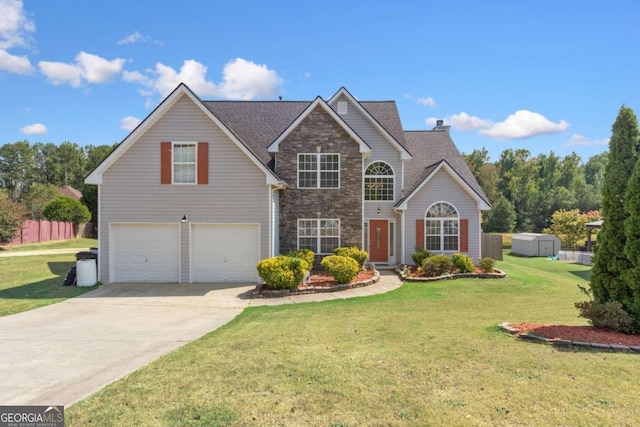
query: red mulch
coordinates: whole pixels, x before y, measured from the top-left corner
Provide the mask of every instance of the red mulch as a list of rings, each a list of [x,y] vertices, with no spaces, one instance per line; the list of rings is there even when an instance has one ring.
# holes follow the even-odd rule
[[[298,286],[301,289],[311,286],[320,287],[329,287],[337,284],[333,277],[329,275],[321,273],[311,272],[314,273],[310,275],[308,283],[302,284]],[[351,282],[352,283],[361,282],[369,279],[373,277],[373,270],[361,270]]]
[[[558,325],[531,323],[518,323],[509,325],[521,332],[526,332],[547,338],[594,343],[611,344],[630,346],[640,346],[640,335],[630,335],[606,329],[589,326],[580,326]]]
[[[423,273],[419,273],[417,270],[417,266],[408,266],[409,270],[409,277],[415,278],[424,277],[428,277]],[[484,271],[477,267],[476,266],[474,273],[477,274],[482,274],[486,273]],[[454,273],[458,272],[458,268],[452,267],[451,272]]]

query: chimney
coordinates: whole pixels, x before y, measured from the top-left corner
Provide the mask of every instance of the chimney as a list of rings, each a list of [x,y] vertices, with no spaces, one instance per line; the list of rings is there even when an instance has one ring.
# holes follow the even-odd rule
[[[432,129],[435,130],[443,130],[449,132],[450,126],[446,125],[445,127],[444,122],[444,120],[440,119],[439,119],[437,120],[436,121],[436,126]]]

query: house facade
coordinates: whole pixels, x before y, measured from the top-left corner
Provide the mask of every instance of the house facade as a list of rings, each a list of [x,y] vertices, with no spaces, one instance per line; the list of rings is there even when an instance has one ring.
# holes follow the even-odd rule
[[[379,264],[412,264],[411,255],[417,246],[448,254],[461,252],[480,259],[481,211],[489,209],[489,203],[451,139],[447,127],[440,126],[428,131],[404,131],[394,101],[357,101],[344,87],[327,100],[319,97],[312,101],[203,101],[181,83],[84,181],[98,186],[99,279],[102,283],[123,282],[191,282],[259,281],[255,265],[261,259],[307,247],[322,257],[340,246],[359,246],[370,253],[370,261]]]

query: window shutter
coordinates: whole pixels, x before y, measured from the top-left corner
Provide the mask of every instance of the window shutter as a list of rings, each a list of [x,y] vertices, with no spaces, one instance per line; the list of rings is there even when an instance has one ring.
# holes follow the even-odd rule
[[[461,219],[460,222],[460,252],[468,252],[468,219]]]
[[[161,184],[172,184],[172,159],[171,142],[161,142],[161,153],[160,157],[161,163]]]
[[[416,247],[419,248],[424,248],[424,238],[425,232],[424,219],[417,219],[416,222]]]
[[[204,185],[208,184],[208,163],[209,158],[208,153],[209,144],[206,142],[199,142],[197,145],[197,185]]]

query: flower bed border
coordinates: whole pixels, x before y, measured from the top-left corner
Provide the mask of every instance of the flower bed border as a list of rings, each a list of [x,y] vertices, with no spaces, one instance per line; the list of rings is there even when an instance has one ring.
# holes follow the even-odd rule
[[[400,268],[395,271],[400,277],[403,281],[412,282],[428,282],[444,280],[448,280],[466,278],[493,279],[500,279],[506,277],[506,273],[495,268],[493,273],[463,273],[449,274],[441,276],[431,277],[414,277],[408,276],[404,274],[404,268]]]
[[[640,346],[631,346],[615,344],[593,343],[589,342],[575,341],[553,338],[548,338],[526,332],[521,332],[517,329],[511,326],[511,323],[504,322],[498,325],[498,327],[513,336],[525,341],[540,343],[549,344],[555,347],[565,348],[571,346],[586,349],[593,349],[603,351],[610,351],[622,353],[631,353],[640,354]]]
[[[373,269],[373,276],[367,280],[345,284],[338,284],[330,286],[309,286],[302,288],[278,290],[272,290],[262,289],[264,284],[260,284],[252,291],[251,296],[253,298],[275,298],[299,295],[319,293],[336,292],[357,288],[364,287],[377,283],[380,279],[380,274],[378,270]]]

